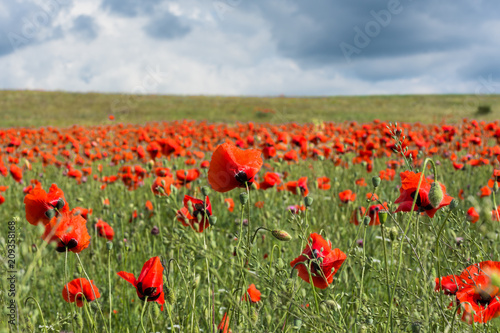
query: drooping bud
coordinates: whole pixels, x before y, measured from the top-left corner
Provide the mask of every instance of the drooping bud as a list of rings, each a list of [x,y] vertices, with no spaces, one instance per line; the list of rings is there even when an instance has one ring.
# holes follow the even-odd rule
[[[313,198],[308,196],[304,198],[304,203],[306,207],[308,207],[312,206],[313,200]]]
[[[60,198],[58,200],[55,208],[58,208],[56,209],[61,210],[64,206],[65,204],[64,199]]]
[[[209,219],[209,223],[212,227],[213,226],[217,223],[217,217],[215,216],[210,216]]]
[[[384,210],[380,211],[378,213],[380,224],[385,224],[386,221],[388,216],[388,212]]]
[[[453,199],[450,203],[449,207],[451,211],[452,210],[455,210],[458,206],[458,201],[455,199]]]
[[[281,241],[290,241],[292,238],[292,236],[287,232],[283,230],[272,230],[272,235],[277,239]]]
[[[438,208],[442,201],[444,196],[444,194],[439,182],[437,181],[436,181],[431,184],[431,189],[430,187],[428,198],[429,196],[429,201],[432,207],[437,208]]]
[[[246,192],[242,192],[239,197],[241,205],[246,205],[246,204],[248,201],[248,196]]]
[[[380,185],[381,181],[381,178],[377,176],[373,177],[372,178],[372,183],[375,188],[376,188]]]
[[[201,189],[201,191],[204,197],[208,196],[210,193],[210,188],[207,186],[203,186]]]
[[[164,293],[165,295],[165,300],[171,305],[175,304],[176,298],[174,291],[170,288],[169,287],[165,287]]]
[[[365,226],[368,226],[370,224],[371,220],[372,219],[368,216],[366,216],[363,218],[363,222]]]
[[[53,210],[55,209],[50,209],[46,211],[45,214],[46,217],[51,220],[56,214],[57,213]]]

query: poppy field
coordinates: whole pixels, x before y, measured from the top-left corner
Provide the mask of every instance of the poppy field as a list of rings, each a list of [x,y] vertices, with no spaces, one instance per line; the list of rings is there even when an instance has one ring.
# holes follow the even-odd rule
[[[1,332],[456,332],[499,332],[500,324],[500,270],[499,239],[500,203],[497,197],[500,181],[500,122],[468,120],[448,124],[394,123],[381,121],[301,124],[238,123],[234,125],[201,121],[152,122],[145,125],[118,125],[111,116],[109,125],[0,129],[0,253],[2,260],[1,305]]]

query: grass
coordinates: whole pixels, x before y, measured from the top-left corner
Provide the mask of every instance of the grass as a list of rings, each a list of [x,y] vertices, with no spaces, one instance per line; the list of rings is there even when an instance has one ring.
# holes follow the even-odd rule
[[[475,118],[485,120],[495,120],[499,118],[500,102],[500,95],[427,95],[308,97],[236,97],[200,96],[136,95],[30,91],[0,91],[0,128],[53,126],[66,127],[74,125],[101,125],[107,123],[109,115],[114,115],[117,122],[142,124],[155,121],[190,119],[232,123],[248,121],[278,123],[293,122],[302,123],[322,120],[339,122],[348,121],[368,122],[377,119],[395,121],[434,123],[445,121],[449,123],[457,122],[464,118]],[[477,114],[477,108],[482,105],[491,105],[492,113],[484,115]]]

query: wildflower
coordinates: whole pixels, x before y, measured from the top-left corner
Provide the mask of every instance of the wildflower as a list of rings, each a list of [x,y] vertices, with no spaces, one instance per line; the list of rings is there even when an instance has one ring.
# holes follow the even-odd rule
[[[64,197],[64,194],[62,190],[58,188],[56,184],[52,184],[49,190],[49,193],[46,193],[41,186],[37,186],[30,191],[25,197],[24,199],[26,218],[29,223],[36,226],[38,223],[47,224],[54,217],[69,211],[69,207]]]
[[[107,223],[100,219],[98,219],[98,221],[96,225],[96,228],[98,232],[99,236],[107,239],[111,241],[114,237],[114,231],[112,227]]]
[[[84,303],[83,302],[84,298],[88,303],[98,298],[100,298],[100,294],[97,287],[94,285],[92,279],[90,282],[84,278],[75,279],[68,283],[63,287],[62,294],[63,297],[66,302],[71,303],[76,302],[77,307],[82,307]]]
[[[134,274],[122,271],[118,272],[117,274],[135,287],[139,298],[144,301],[146,297],[148,302],[156,302],[161,305],[161,309],[163,312],[163,306],[165,302],[163,290],[163,267],[161,263],[160,258],[157,256],[148,260],[144,265],[138,278],[134,278]]]
[[[333,277],[346,259],[346,255],[339,249],[331,250],[331,242],[324,240],[318,233],[312,233],[308,243],[300,256],[293,260],[290,264],[293,267],[298,270],[298,274],[300,278],[309,283],[309,270],[310,272],[314,286],[321,289],[325,289],[333,281]]]
[[[48,242],[56,242],[57,244],[56,251],[61,252],[70,251],[75,253],[79,253],[90,245],[90,236],[87,229],[86,224],[87,221],[79,215],[71,215],[67,213],[58,217],[54,217],[50,222],[45,225],[45,231],[42,237],[44,239]]]

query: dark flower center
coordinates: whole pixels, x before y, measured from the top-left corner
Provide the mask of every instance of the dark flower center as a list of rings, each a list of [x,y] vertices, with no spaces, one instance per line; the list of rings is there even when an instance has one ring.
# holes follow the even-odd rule
[[[424,206],[422,206],[422,201],[420,193],[417,196],[416,205],[419,209],[420,212],[426,211],[434,209],[430,203]],[[413,200],[414,200],[416,191],[410,195]],[[425,194],[424,201],[428,202],[429,201],[428,198],[427,199]]]
[[[489,305],[492,299],[491,295],[488,293],[482,290],[481,289],[478,293],[480,297],[476,300],[476,304],[483,306],[483,307]]]
[[[148,301],[154,301],[158,299],[160,297],[161,293],[156,294],[158,295],[153,295],[157,292],[157,288],[155,287],[149,287],[143,290],[143,287],[142,282],[138,282],[140,283],[137,283],[137,288],[140,294],[144,295],[144,296],[139,298],[143,301],[144,301],[146,296],[148,297]]]
[[[78,241],[75,239],[73,238],[65,244],[61,239],[60,244],[61,245],[63,246],[58,246],[56,249],[57,252],[66,252],[66,250],[69,250],[76,247],[78,245]]]
[[[240,171],[235,175],[235,179],[242,184],[244,184],[249,181],[249,179],[245,171]]]

